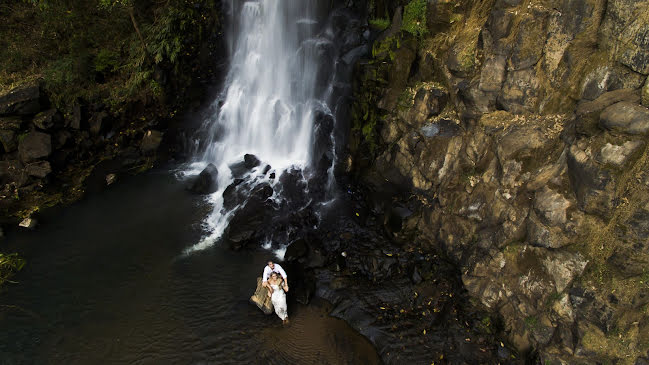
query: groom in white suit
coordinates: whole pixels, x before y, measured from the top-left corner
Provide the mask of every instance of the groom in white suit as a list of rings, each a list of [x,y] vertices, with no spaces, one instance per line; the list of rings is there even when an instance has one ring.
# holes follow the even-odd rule
[[[267,282],[272,272],[279,273],[277,274],[281,275],[286,285],[288,286],[287,274],[286,273],[282,267],[278,264],[273,263],[272,261],[268,261],[267,265],[264,269],[262,277],[262,285],[266,287],[268,287],[268,283]]]

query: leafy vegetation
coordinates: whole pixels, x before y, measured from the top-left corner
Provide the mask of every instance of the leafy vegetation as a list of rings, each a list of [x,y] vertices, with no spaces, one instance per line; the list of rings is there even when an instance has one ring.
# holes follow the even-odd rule
[[[127,101],[146,101],[161,96],[163,88],[156,76],[156,70],[163,69],[178,75],[187,62],[181,62],[183,58],[194,60],[199,50],[198,43],[210,35],[218,21],[217,0],[170,0],[166,1],[144,0],[9,0],[0,5],[0,32],[4,35],[0,40],[0,47],[6,51],[0,59],[0,92],[33,80],[41,79],[55,104],[60,107],[67,105],[79,98],[87,100],[110,100],[113,107],[118,108]]]
[[[427,32],[426,20],[427,6],[427,0],[412,0],[404,7],[403,20],[403,24],[402,29],[416,36],[424,36]]]
[[[16,254],[6,254],[0,253],[0,285],[4,284],[11,276],[24,267],[25,261]]]
[[[381,30],[387,29],[390,25],[391,23],[389,19],[385,18],[377,18],[375,19],[370,19],[369,21],[369,25],[376,29]]]

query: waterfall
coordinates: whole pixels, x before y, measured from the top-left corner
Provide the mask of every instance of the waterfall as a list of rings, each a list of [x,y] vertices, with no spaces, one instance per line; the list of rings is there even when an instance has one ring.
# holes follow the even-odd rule
[[[202,147],[187,174],[194,175],[211,162],[218,168],[218,191],[208,198],[214,209],[203,224],[208,234],[189,251],[202,249],[211,245],[222,236],[235,209],[226,210],[223,205],[223,192],[237,178],[253,181],[247,185],[252,187],[261,182],[267,182],[275,188],[278,179],[270,179],[271,174],[278,176],[288,169],[304,171],[312,165],[314,144],[314,120],[323,115],[333,118],[329,104],[334,87],[335,51],[332,45],[334,34],[326,24],[328,9],[319,9],[329,5],[317,0],[260,0],[240,2],[233,0],[230,5],[228,48],[230,64],[222,92],[214,103],[216,112],[205,121],[202,130]],[[236,166],[240,166],[245,154],[256,155],[262,163],[241,176],[237,176]],[[276,188],[272,198],[278,199]]]

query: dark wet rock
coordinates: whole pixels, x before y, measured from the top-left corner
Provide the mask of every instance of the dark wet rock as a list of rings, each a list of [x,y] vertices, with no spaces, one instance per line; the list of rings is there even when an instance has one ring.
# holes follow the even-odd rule
[[[314,165],[318,163],[325,157],[329,160],[333,160],[333,144],[332,135],[334,124],[333,116],[323,112],[318,112],[314,118],[312,160]],[[329,164],[327,168],[331,165]]]
[[[649,109],[640,105],[634,103],[622,101],[607,107],[600,116],[600,122],[602,126],[607,129],[623,133],[635,135],[643,135],[649,132]]]
[[[22,186],[26,184],[28,180],[28,175],[24,169],[24,165],[18,160],[9,160],[7,161],[0,161],[0,183],[7,184],[13,182],[18,186]]]
[[[89,126],[89,130],[92,135],[99,135],[103,132],[108,129],[109,116],[108,112],[102,111],[92,115],[88,121]]]
[[[66,117],[66,121],[65,126],[77,130],[81,129],[83,117],[83,113],[81,105],[78,101],[73,103],[69,112],[69,117]]]
[[[249,154],[245,154],[243,160],[229,165],[232,175],[235,179],[239,179],[244,177],[251,170],[261,164],[261,162],[255,155]]]
[[[417,266],[415,266],[412,271],[411,280],[413,284],[417,284],[421,283],[423,279],[421,275]]]
[[[210,194],[216,192],[218,189],[218,172],[217,167],[210,163],[205,168],[193,181],[189,190],[195,193],[200,194]]]
[[[32,163],[28,164],[25,168],[28,175],[39,178],[43,178],[52,172],[52,170],[49,161],[39,161]]]
[[[8,117],[0,117],[0,129],[17,131],[22,129],[24,124],[23,120],[21,117],[15,116],[10,116]]]
[[[251,169],[260,165],[261,161],[254,155],[250,154],[245,154],[244,157],[244,165],[247,169]]]
[[[48,130],[54,126],[57,121],[60,117],[56,109],[51,109],[39,113],[33,118],[32,122],[36,127],[42,130]]]
[[[41,95],[39,85],[27,85],[29,86],[20,87],[12,90],[6,94],[0,96],[0,116],[7,115],[30,115],[38,113],[41,108],[40,99]]]
[[[274,209],[273,205],[268,199],[273,193],[273,189],[269,185],[264,183],[254,187],[244,205],[235,212],[225,232],[224,237],[232,249],[241,249],[256,238],[259,239],[263,236],[263,232],[270,229],[269,224],[269,220],[273,213]]]
[[[402,206],[396,206],[391,208],[387,216],[386,225],[387,230],[393,234],[397,234],[403,230],[406,222],[413,214],[411,210],[406,207]]]
[[[12,152],[16,150],[18,146],[18,142],[16,137],[16,133],[14,130],[2,129],[0,132],[0,142],[6,153]]]
[[[49,134],[34,131],[27,133],[19,143],[18,148],[21,160],[24,162],[30,162],[38,159],[47,158],[52,153],[51,138]]]
[[[153,130],[148,130],[145,134],[140,144],[140,149],[143,155],[152,155],[156,152],[162,141],[163,133],[159,131]]]
[[[224,190],[223,195],[223,208],[227,211],[231,210],[239,204],[241,204],[245,199],[245,195],[243,191],[246,187],[238,188],[240,184],[245,181],[242,179],[235,179],[233,183],[232,183]]]
[[[53,149],[56,150],[60,149],[66,146],[68,143],[73,138],[72,133],[66,130],[61,130],[59,131],[58,131],[54,134],[52,143],[53,145]]]
[[[300,238],[290,243],[287,248],[284,257],[285,261],[295,261],[305,256],[308,252],[308,244],[304,238]]]
[[[266,165],[263,170],[262,173],[264,175],[265,175],[270,171],[272,167],[270,165]]]

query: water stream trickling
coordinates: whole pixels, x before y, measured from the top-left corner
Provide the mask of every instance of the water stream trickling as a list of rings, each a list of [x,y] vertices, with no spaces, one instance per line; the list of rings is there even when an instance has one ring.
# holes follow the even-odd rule
[[[190,250],[199,250],[211,245],[222,236],[236,207],[230,210],[224,209],[223,192],[237,177],[251,182],[245,185],[251,188],[264,181],[275,187],[277,180],[270,178],[271,174],[278,176],[288,168],[303,171],[311,164],[314,141],[314,120],[319,114],[333,117],[328,104],[334,88],[333,65],[335,56],[332,45],[334,33],[327,25],[328,9],[318,0],[264,0],[240,2],[233,0],[230,5],[229,48],[230,65],[223,91],[214,103],[217,111],[206,120],[201,131],[202,147],[197,154],[196,162],[191,165],[188,175],[197,174],[210,162],[218,168],[218,191],[208,197],[214,209],[205,222],[206,236]],[[260,165],[239,176],[235,170],[246,154],[253,154],[261,161]]]

